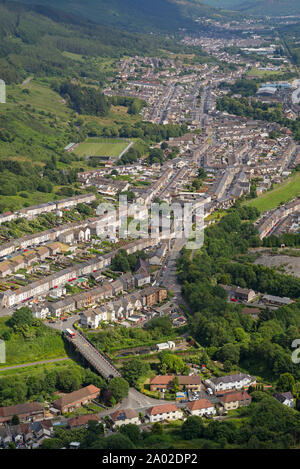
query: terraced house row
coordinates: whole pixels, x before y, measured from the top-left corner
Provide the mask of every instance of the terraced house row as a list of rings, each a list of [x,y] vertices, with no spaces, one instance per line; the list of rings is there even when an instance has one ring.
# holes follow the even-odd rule
[[[96,200],[95,194],[90,193],[76,196],[70,198],[58,200],[59,201],[49,202],[45,203],[24,208],[19,211],[15,212],[11,212],[0,214],[0,224],[11,221],[18,218],[23,218],[32,219],[41,214],[46,213],[52,212],[58,210],[74,207],[80,203],[86,203],[88,204]]]
[[[88,275],[100,269],[108,267],[111,263],[111,261],[118,251],[118,249],[101,256],[96,257],[88,261],[69,267],[16,290],[10,290],[10,289],[0,293],[0,306],[5,307],[13,307],[31,300],[45,297],[51,289],[57,288],[77,278],[82,275]],[[128,254],[130,254],[140,250],[154,246],[159,243],[159,239],[149,238],[134,241],[127,244],[124,248]]]

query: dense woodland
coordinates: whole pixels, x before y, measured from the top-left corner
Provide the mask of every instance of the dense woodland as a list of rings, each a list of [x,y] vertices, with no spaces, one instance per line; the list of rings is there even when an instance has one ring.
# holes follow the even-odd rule
[[[79,77],[88,77],[102,81],[106,78],[89,58],[96,57],[108,57],[119,58],[125,55],[151,55],[156,54],[163,49],[175,52],[192,51],[200,58],[207,55],[200,50],[181,46],[171,39],[167,40],[160,37],[131,33],[105,26],[96,24],[77,16],[47,7],[26,6],[11,2],[0,2],[0,62],[1,76],[8,84],[22,81],[29,73],[36,76]],[[63,51],[81,55],[85,57],[85,61],[77,61],[63,55]]]
[[[249,260],[247,253],[249,247],[258,247],[261,243],[256,230],[251,221],[257,215],[253,209],[248,207],[237,207],[230,210],[228,215],[224,216],[219,223],[206,229],[205,243],[202,249],[196,252],[191,260],[190,251],[185,250],[178,264],[178,275],[182,285],[184,296],[191,308],[190,326],[194,336],[207,350],[210,356],[223,362],[227,371],[238,365],[249,371],[272,380],[277,379],[281,373],[290,372],[297,381],[300,377],[299,366],[291,362],[291,345],[293,340],[297,338],[300,325],[300,279],[280,273],[274,269],[254,264]],[[258,322],[242,314],[243,306],[227,302],[227,294],[220,284],[236,285],[263,293],[290,297],[296,300],[294,304],[271,311],[267,309],[260,313]]]

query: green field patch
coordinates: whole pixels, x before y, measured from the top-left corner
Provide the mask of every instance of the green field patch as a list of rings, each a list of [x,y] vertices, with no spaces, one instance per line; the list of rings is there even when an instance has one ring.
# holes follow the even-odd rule
[[[278,185],[272,190],[264,194],[259,197],[248,202],[245,204],[250,206],[255,207],[262,213],[275,208],[281,204],[287,202],[300,195],[300,172],[293,176],[283,183]]]
[[[32,363],[40,361],[66,357],[67,356],[64,343],[60,332],[54,330],[42,324],[38,326],[30,326],[26,332],[26,336],[20,332],[16,332],[8,326],[7,322],[9,318],[8,317],[0,318],[0,337],[5,339],[6,351],[6,364],[0,364],[0,368],[4,368],[10,366],[28,363]],[[9,334],[9,338],[6,338],[6,334]]]
[[[73,152],[79,156],[91,157],[94,156],[102,156],[117,157],[126,149],[130,142],[119,139],[91,138],[85,141],[78,146]]]
[[[62,54],[64,56],[72,60],[80,62],[84,62],[84,59],[82,55],[81,54],[73,53],[67,51],[63,51]]]

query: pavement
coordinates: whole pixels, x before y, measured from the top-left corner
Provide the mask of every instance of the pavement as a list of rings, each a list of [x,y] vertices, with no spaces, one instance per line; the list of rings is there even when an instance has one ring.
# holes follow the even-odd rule
[[[0,372],[3,371],[15,369],[28,367],[32,366],[45,364],[50,363],[65,361],[71,359],[68,357],[64,357],[66,358],[61,358],[45,360],[41,361],[23,364],[10,366],[6,367],[0,367]]]
[[[104,417],[118,410],[132,409],[136,411],[137,413],[145,411],[152,406],[166,404],[171,403],[175,403],[175,401],[167,401],[159,399],[152,398],[141,393],[134,388],[130,388],[129,392],[128,397],[122,400],[122,402],[111,408],[97,414],[101,417]]]

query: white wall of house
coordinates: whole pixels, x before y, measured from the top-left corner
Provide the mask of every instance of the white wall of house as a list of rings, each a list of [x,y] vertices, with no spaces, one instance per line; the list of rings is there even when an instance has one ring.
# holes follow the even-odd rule
[[[167,420],[176,420],[181,419],[183,418],[183,414],[181,410],[175,410],[177,411],[165,413],[153,415],[148,415],[148,417],[151,423]]]

